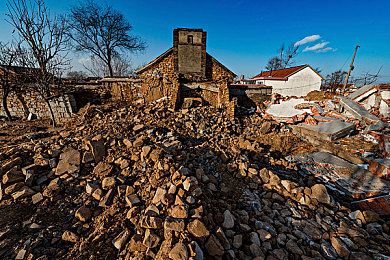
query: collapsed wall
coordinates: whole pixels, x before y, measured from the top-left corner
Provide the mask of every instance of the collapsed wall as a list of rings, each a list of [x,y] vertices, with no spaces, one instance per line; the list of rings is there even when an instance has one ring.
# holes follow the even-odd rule
[[[37,116],[37,118],[43,119],[44,118],[50,118],[50,112],[48,107],[46,103],[38,94],[33,92],[25,93],[22,97],[18,97],[13,91],[7,98],[7,103],[11,116],[21,118],[26,116],[26,114],[31,113]],[[69,94],[64,94],[54,97],[49,101],[51,105],[54,115],[58,119],[67,118],[71,117],[72,113],[77,112],[77,107],[75,98],[72,94],[68,93]],[[3,106],[0,103],[0,116],[6,116],[6,114]],[[0,93],[1,100],[4,94]]]

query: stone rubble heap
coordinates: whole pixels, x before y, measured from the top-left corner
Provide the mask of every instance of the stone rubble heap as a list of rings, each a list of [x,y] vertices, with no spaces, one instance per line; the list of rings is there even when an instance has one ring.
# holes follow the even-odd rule
[[[0,150],[1,199],[0,204],[0,257],[7,259],[165,259],[383,259],[390,257],[389,229],[390,221],[371,212],[351,209],[341,198],[333,197],[333,193],[322,184],[314,182],[313,178],[300,176],[296,165],[284,160],[284,145],[275,150],[273,144],[283,144],[283,133],[277,133],[276,126],[253,115],[242,121],[231,122],[221,110],[208,107],[192,108],[174,112],[161,103],[150,106],[121,108],[87,106],[63,129],[41,138],[32,136],[22,136]],[[289,144],[289,148],[303,146],[298,139],[292,139],[295,143]]]

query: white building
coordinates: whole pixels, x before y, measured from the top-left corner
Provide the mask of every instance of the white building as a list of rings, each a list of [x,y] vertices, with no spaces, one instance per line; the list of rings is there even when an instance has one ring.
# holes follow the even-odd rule
[[[277,93],[283,96],[298,96],[296,97],[306,96],[310,92],[316,90],[320,91],[321,83],[324,78],[315,71],[311,66],[307,65],[298,66],[279,70],[262,72],[254,77],[248,80],[237,80],[242,83],[271,86],[273,90],[272,91],[273,93]]]

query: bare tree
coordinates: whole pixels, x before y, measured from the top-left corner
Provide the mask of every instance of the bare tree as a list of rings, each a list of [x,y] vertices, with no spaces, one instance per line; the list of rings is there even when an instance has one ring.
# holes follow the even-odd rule
[[[266,66],[267,71],[268,70],[275,70],[284,69],[291,66],[295,63],[294,58],[299,54],[298,49],[299,51],[299,45],[295,45],[294,43],[290,43],[286,48],[284,44],[283,43],[281,47],[278,51],[278,55],[271,58],[269,60]]]
[[[381,66],[375,74],[372,74],[368,72],[363,73],[363,74],[358,77],[355,78],[350,81],[357,86],[361,86],[368,85],[372,84],[378,80],[379,76],[379,74],[383,66]]]
[[[325,87],[329,90],[333,92],[337,91],[335,90],[342,87],[345,81],[347,74],[347,72],[345,71],[338,70],[326,76],[325,81]]]
[[[12,69],[15,65],[17,60],[17,54],[16,50],[13,46],[9,44],[5,44],[0,42],[0,84],[2,91],[2,105],[8,119],[12,122],[12,117],[7,104],[7,100],[12,88],[11,85],[12,78],[14,78],[14,73]]]
[[[279,57],[275,56],[275,57],[269,59],[269,60],[265,68],[270,71],[272,71],[277,70],[281,68],[281,61]]]
[[[67,74],[67,78],[72,80],[73,81],[79,82],[80,81],[87,77],[87,74],[83,71],[69,71]]]
[[[112,76],[117,77],[122,77],[129,76],[133,74],[133,72],[130,60],[127,56],[123,55],[124,56],[117,56],[113,57],[112,62]],[[82,64],[85,69],[93,76],[98,77],[105,77],[110,76],[110,72],[107,67],[102,60],[95,56],[91,56],[91,58],[87,61]]]
[[[28,73],[34,73],[35,82],[31,86],[42,98],[48,106],[53,124],[56,125],[55,116],[50,101],[52,99],[54,92],[58,87],[58,82],[55,76],[59,74],[64,65],[68,63],[66,56],[67,43],[68,39],[66,32],[66,24],[65,17],[59,16],[51,16],[43,0],[7,0],[8,15],[8,21],[16,30],[20,38],[26,45],[23,62],[23,65],[29,68]]]
[[[70,35],[73,41],[76,51],[91,53],[93,58],[97,58],[101,60],[107,69],[109,77],[114,77],[114,63],[115,58],[119,58],[120,54],[126,51],[133,52],[144,50],[146,44],[139,38],[130,34],[132,27],[123,14],[108,5],[101,6],[90,0],[78,3],[80,4],[71,8],[70,17]]]

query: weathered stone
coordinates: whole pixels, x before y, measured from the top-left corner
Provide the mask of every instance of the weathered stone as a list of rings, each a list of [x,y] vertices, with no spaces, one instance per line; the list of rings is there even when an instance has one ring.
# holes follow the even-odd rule
[[[124,246],[128,239],[130,235],[130,231],[127,229],[126,229],[122,231],[118,236],[114,238],[112,242],[116,249],[120,250],[125,247]]]
[[[202,260],[204,259],[204,255],[202,250],[196,241],[192,241],[188,246],[189,246],[190,256],[191,256],[191,260]]]
[[[100,135],[97,136],[92,139],[93,140],[88,141],[88,144],[91,150],[93,156],[96,163],[98,163],[103,160],[103,159],[106,154],[106,149],[104,143],[104,141]]]
[[[142,216],[140,220],[140,226],[144,228],[158,229],[162,228],[163,221],[162,219],[158,217],[148,216]]]
[[[42,193],[39,192],[39,193],[34,194],[32,197],[32,203],[35,204],[36,204],[43,200],[43,196]]]
[[[115,188],[116,182],[114,177],[105,177],[102,181],[102,186],[103,190],[107,190]]]
[[[62,234],[62,240],[69,242],[76,243],[78,242],[79,238],[77,235],[72,232],[68,230],[66,231]]]
[[[17,191],[24,186],[24,183],[23,182],[20,182],[13,184],[5,188],[4,191],[5,194],[8,195]]]
[[[113,170],[113,166],[109,164],[102,161],[100,162],[99,162],[92,172],[96,175],[103,177],[107,176],[111,174]]]
[[[209,235],[209,231],[208,230],[205,226],[200,220],[196,219],[188,224],[187,228],[190,233],[196,237],[205,237]]]
[[[173,206],[175,207],[171,208],[169,215],[170,216],[174,218],[178,218],[180,219],[187,218],[188,216],[188,211],[187,206],[183,205],[179,205],[177,206]]]
[[[299,247],[296,242],[292,239],[290,239],[286,244],[286,249],[292,253],[292,254],[297,255],[303,255],[303,252]]]
[[[77,173],[79,172],[80,168],[80,164],[81,156],[79,151],[73,149],[69,149],[62,153],[61,153],[58,165],[57,166],[55,173],[57,175],[62,175],[66,173],[70,174]]]
[[[113,200],[115,193],[114,189],[110,189],[104,196],[100,201],[99,204],[100,207],[106,207],[110,206]],[[96,190],[93,194],[94,194],[98,191]]]
[[[233,242],[232,244],[234,248],[239,249],[242,245],[242,239],[243,239],[242,235],[235,235],[233,238]]]
[[[137,195],[136,194],[132,194],[127,196],[126,195],[126,199],[125,197],[127,204],[131,207],[133,207],[141,204],[141,202]]]
[[[81,221],[86,221],[90,219],[91,217],[91,212],[89,208],[84,205],[84,206],[81,207],[76,211],[75,216],[77,218]]]
[[[264,241],[262,242],[269,240],[272,236],[269,232],[263,229],[261,229],[257,231],[258,234],[261,241]]]
[[[185,228],[185,223],[183,219],[166,218],[164,224],[164,229],[165,229],[169,231],[174,231],[183,232]]]
[[[0,176],[1,176],[9,170],[14,167],[18,165],[22,164],[22,158],[18,157],[10,161],[1,167],[0,168]]]
[[[223,214],[224,222],[223,220],[222,226],[226,229],[230,229],[234,227],[234,217],[229,210],[225,210],[225,212]]]
[[[219,240],[225,250],[229,250],[230,249],[230,245],[229,241],[226,236],[221,227],[219,227],[216,232],[215,234]]]
[[[17,200],[23,198],[28,197],[36,193],[34,192],[36,191],[34,191],[30,188],[26,186],[23,186],[21,189],[16,192],[12,193],[11,195],[14,200]]]
[[[339,256],[343,258],[348,258],[348,257],[350,254],[350,252],[347,246],[339,239],[335,237],[332,237],[331,240],[331,244],[336,251]]]
[[[188,259],[188,252],[187,248],[185,244],[181,242],[178,242],[172,249],[169,254],[169,258],[175,260],[183,260]]]
[[[142,235],[138,234],[134,234],[128,244],[128,250],[131,252],[143,252],[147,250],[147,248],[142,242]]]
[[[98,188],[94,190],[92,194],[92,197],[95,198],[95,199],[100,201],[103,197],[103,191],[100,189]]]
[[[23,175],[21,171],[20,171],[15,168],[13,168],[3,175],[2,183],[7,185],[19,182],[25,180],[25,176]]]
[[[209,255],[214,256],[219,256],[223,255],[224,251],[224,249],[217,238],[213,235],[211,235],[205,245],[206,249],[209,254]]]
[[[54,184],[49,184],[44,190],[43,192],[43,196],[51,198],[53,198],[58,195],[61,191],[61,188],[59,184],[53,183]]]
[[[143,244],[148,248],[153,248],[157,247],[160,241],[160,237],[153,233],[154,232],[149,229],[146,229],[143,241]]]
[[[328,205],[331,203],[331,199],[330,196],[327,191],[326,187],[322,184],[315,184],[311,189],[311,196],[312,200],[313,198],[317,200],[318,202],[323,203]]]

